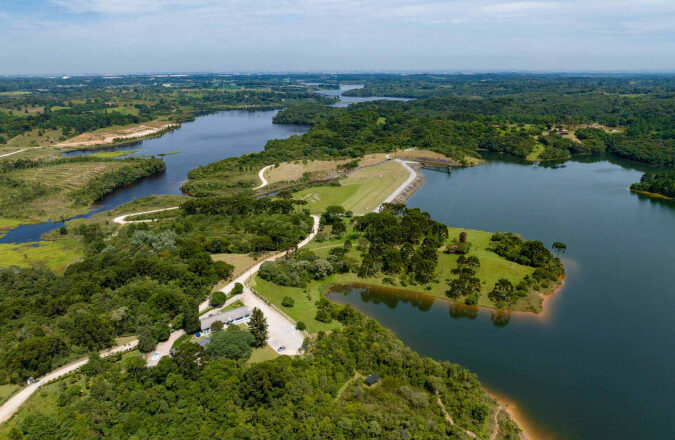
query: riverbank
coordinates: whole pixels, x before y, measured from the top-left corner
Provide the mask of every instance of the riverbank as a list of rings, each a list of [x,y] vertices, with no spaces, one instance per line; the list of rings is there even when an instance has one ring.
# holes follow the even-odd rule
[[[645,191],[633,189],[634,188],[629,188],[630,191],[634,193],[646,196],[652,198],[666,200],[670,201],[674,200],[673,198],[657,193]]]

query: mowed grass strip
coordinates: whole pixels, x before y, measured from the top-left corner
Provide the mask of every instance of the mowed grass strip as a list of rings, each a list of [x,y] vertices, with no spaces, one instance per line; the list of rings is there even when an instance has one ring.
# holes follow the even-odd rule
[[[373,211],[409,177],[409,172],[400,163],[393,161],[389,161],[376,166],[361,169],[352,175],[340,181],[341,187],[327,186],[321,186],[303,190],[294,194],[294,198],[307,201],[311,213],[319,213],[325,211],[326,207],[333,205],[340,205],[358,215]]]

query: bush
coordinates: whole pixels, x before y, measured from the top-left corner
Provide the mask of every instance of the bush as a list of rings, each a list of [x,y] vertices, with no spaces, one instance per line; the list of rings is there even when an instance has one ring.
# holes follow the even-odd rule
[[[237,282],[234,286],[230,293],[232,295],[237,295],[242,293],[243,291],[243,286],[241,283]]]
[[[298,321],[296,324],[296,329],[300,331],[302,331],[306,330],[306,326],[304,322],[302,321]]]
[[[289,307],[289,308],[294,306],[294,299],[288,296],[284,296],[281,303],[283,307]]]
[[[315,318],[318,321],[326,323],[330,323],[332,320],[332,318],[329,312],[325,309],[318,309]]]
[[[225,358],[239,360],[246,360],[250,357],[255,339],[251,333],[237,328],[233,328],[226,331],[221,331],[217,332],[212,335],[209,343],[206,348],[207,353],[213,358]]]
[[[218,307],[225,303],[227,297],[225,293],[221,291],[216,291],[211,295],[210,304],[210,305],[214,307]]]

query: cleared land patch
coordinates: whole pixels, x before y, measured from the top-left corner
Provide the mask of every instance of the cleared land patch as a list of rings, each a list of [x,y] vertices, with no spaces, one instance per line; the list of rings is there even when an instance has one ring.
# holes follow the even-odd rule
[[[395,161],[389,161],[379,165],[361,169],[340,182],[342,186],[320,186],[300,191],[294,194],[295,199],[307,200],[309,209],[313,213],[323,212],[328,205],[340,205],[356,214],[364,214],[372,211],[409,177],[409,173],[405,168]]]
[[[162,130],[170,127],[172,125],[161,121],[150,121],[139,125],[119,127],[109,127],[94,131],[81,134],[58,144],[55,146],[62,147],[74,147],[91,146],[111,143],[117,139],[129,139],[138,138],[154,134]]]
[[[0,260],[0,267],[16,266],[23,267],[29,267],[35,264],[43,264],[50,269],[56,272],[62,272],[68,265],[77,260],[83,255],[82,243],[78,240],[69,238],[60,238],[57,240],[46,240],[38,242],[34,242],[18,244],[12,243],[4,243],[0,244],[0,254],[2,257]]]

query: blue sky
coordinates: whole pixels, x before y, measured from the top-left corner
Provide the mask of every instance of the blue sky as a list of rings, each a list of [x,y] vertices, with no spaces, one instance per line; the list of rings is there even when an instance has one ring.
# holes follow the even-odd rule
[[[172,72],[323,71],[454,71],[487,70],[571,71],[675,71],[675,0],[449,0],[219,0],[0,0],[0,74]]]

